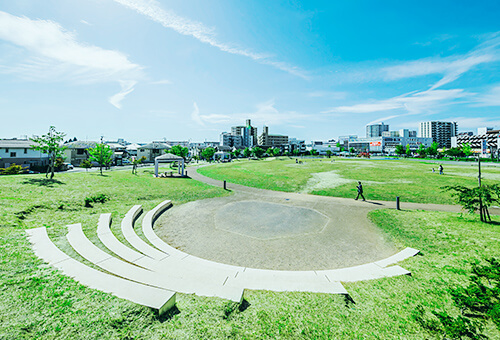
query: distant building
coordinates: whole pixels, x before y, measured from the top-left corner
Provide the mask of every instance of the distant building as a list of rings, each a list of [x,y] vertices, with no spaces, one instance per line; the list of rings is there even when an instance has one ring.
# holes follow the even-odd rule
[[[382,132],[387,131],[389,131],[389,125],[386,125],[382,122],[378,124],[374,124],[368,125],[366,127],[366,138],[378,137],[382,136]]]
[[[239,149],[244,148],[243,140],[243,136],[239,135],[234,135],[230,133],[226,132],[222,132],[220,135],[220,146],[225,146],[231,148],[237,148]]]
[[[89,154],[88,149],[95,148],[98,142],[94,141],[73,141],[75,142],[65,143],[66,148],[64,152],[65,160],[66,162],[71,164],[75,166],[79,166],[83,161],[89,159]]]
[[[49,156],[38,151],[32,150],[31,148],[34,144],[32,140],[28,139],[2,139],[0,142],[0,168],[6,168],[13,164],[21,165],[25,168],[29,168],[32,166],[43,166],[48,164],[49,160]]]
[[[288,143],[288,144],[284,146],[283,151],[284,152],[288,152],[292,153],[295,151],[293,150],[297,150],[301,153],[302,153],[306,151],[306,147],[305,140],[299,140],[295,138],[289,138]]]
[[[257,145],[258,141],[257,128],[252,126],[251,125],[251,120],[247,118],[245,126],[233,126],[231,129],[231,135],[236,136],[241,136],[242,138],[242,146],[251,148],[255,145]]]
[[[478,132],[484,132],[486,133],[476,135],[460,134],[452,138],[451,143],[451,147],[462,147],[466,144],[470,145],[473,152],[477,154],[497,154],[499,150],[500,136],[500,130],[496,130],[483,128],[484,129],[478,129]]]
[[[379,137],[365,138],[349,139],[347,151],[352,148],[357,152],[383,153],[388,154],[395,153],[396,147],[398,145],[405,147],[409,144],[410,150],[415,151],[422,145],[425,147],[430,147],[432,143],[432,138],[408,137],[389,137],[381,136]]]
[[[419,136],[425,138],[432,138],[433,142],[437,142],[440,148],[451,148],[451,138],[457,136],[458,132],[458,127],[456,122],[429,121],[426,122],[421,122],[419,130]]]
[[[140,159],[144,156],[146,158],[146,162],[154,162],[155,157],[157,157],[168,152],[171,148],[171,146],[165,143],[161,142],[153,142],[139,147],[137,151],[137,158]]]
[[[269,132],[269,128],[266,126],[263,127],[263,132],[258,138],[258,145],[265,148],[274,147],[280,147],[288,144],[288,136],[282,135],[270,135]]]

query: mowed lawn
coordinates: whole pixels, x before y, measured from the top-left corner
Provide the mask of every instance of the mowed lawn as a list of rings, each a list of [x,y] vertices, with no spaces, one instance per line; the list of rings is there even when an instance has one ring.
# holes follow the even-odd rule
[[[83,286],[44,263],[33,254],[25,234],[24,229],[46,226],[52,239],[71,256],[79,257],[70,251],[64,238],[66,224],[82,222],[86,233],[96,244],[95,229],[99,213],[112,212],[114,220],[112,230],[119,231],[119,222],[129,208],[142,203],[145,209],[150,209],[165,199],[172,199],[174,204],[228,194],[222,190],[187,179],[153,179],[150,170],[140,170],[137,177],[127,171],[107,172],[104,178],[95,173],[57,174],[54,182],[46,182],[43,176],[0,176],[0,339],[294,339],[422,339],[430,337],[411,317],[416,305],[437,309],[448,308],[455,314],[447,288],[466,284],[469,274],[469,262],[493,256],[500,257],[500,218],[494,215],[495,224],[480,224],[476,216],[434,212],[382,210],[370,212],[370,217],[398,247],[412,247],[422,250],[423,255],[405,260],[401,265],[413,273],[408,276],[345,284],[355,304],[338,295],[303,293],[280,293],[261,291],[245,291],[249,307],[240,312],[235,304],[221,299],[177,294],[177,314],[159,319],[152,310]],[[111,201],[89,208],[83,208],[84,197],[103,193],[109,196]],[[486,333],[491,339],[500,337],[500,332],[492,325],[488,325]]]
[[[362,181],[364,189],[364,194],[367,199],[394,201],[396,196],[400,197],[402,201],[421,203],[437,203],[450,204],[454,202],[449,193],[442,190],[442,186],[453,185],[477,186],[477,163],[456,163],[450,164],[444,163],[444,175],[439,175],[438,168],[439,164],[422,161],[404,160],[384,160],[333,158],[315,159],[304,159],[302,164],[297,164],[295,160],[283,157],[275,160],[242,160],[200,168],[197,172],[212,178],[248,186],[272,190],[291,192],[305,192],[320,195],[351,198],[355,198],[357,181]],[[500,183],[500,167],[482,165],[483,183],[487,184]],[[432,167],[436,172],[432,173]]]

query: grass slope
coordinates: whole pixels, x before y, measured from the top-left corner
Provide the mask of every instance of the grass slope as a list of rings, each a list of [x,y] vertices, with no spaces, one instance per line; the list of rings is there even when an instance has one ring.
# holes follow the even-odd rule
[[[424,255],[406,260],[402,265],[414,274],[409,276],[345,284],[356,304],[346,302],[342,296],[306,293],[279,293],[260,291],[247,291],[244,296],[251,305],[244,311],[239,311],[234,304],[221,299],[179,294],[177,304],[179,313],[160,319],[149,309],[82,286],[36,258],[31,250],[23,229],[47,225],[53,239],[61,243],[65,223],[83,221],[88,234],[95,228],[99,212],[112,212],[117,221],[133,204],[142,203],[148,210],[163,199],[170,198],[176,203],[223,194],[222,190],[188,180],[155,180],[146,172],[136,176],[121,172],[115,172],[103,177],[92,174],[66,174],[55,177],[62,183],[47,185],[43,178],[22,176],[0,177],[0,202],[1,206],[0,235],[0,339],[222,339],[226,338],[263,339],[273,338],[282,339],[421,339],[429,337],[412,319],[411,314],[417,304],[438,309],[451,306],[451,299],[447,292],[447,286],[466,283],[468,277],[467,264],[470,260],[500,255],[498,244],[500,239],[499,218],[495,216],[496,225],[483,225],[478,222],[476,216],[462,218],[457,214],[429,212],[383,210],[371,212],[370,217],[398,246],[420,248]],[[91,209],[83,208],[83,197],[97,192],[111,195],[111,201]],[[493,327],[489,327],[487,334],[492,338],[500,338],[500,333]],[[44,207],[29,209],[39,204]]]
[[[358,180],[362,180],[366,199],[394,201],[396,196],[400,196],[401,200],[406,202],[451,204],[453,201],[448,193],[442,192],[441,187],[448,185],[461,185],[472,186],[477,185],[477,165],[468,163],[461,164],[445,165],[445,175],[440,175],[431,171],[434,166],[437,172],[438,164],[423,161],[346,159],[336,158],[333,162],[326,158],[322,160],[314,159],[306,159],[303,164],[296,164],[295,159],[281,158],[277,160],[240,161],[201,168],[198,170],[201,174],[216,179],[258,188],[290,192],[308,191],[314,194],[331,196],[352,198],[356,196],[356,186]],[[336,186],[333,180],[330,186],[327,179],[324,186],[309,187],[308,182],[317,174],[325,174],[332,171],[333,175],[345,181]],[[498,183],[500,179],[500,167],[491,167],[483,167],[483,183]]]

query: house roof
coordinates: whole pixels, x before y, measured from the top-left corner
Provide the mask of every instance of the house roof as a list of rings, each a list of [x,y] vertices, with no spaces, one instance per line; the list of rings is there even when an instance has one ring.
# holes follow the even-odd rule
[[[171,148],[169,144],[157,142],[153,142],[146,145],[139,147],[142,149],[169,149]]]
[[[0,148],[30,148],[35,143],[31,140],[9,139],[0,139]]]
[[[64,145],[69,149],[82,149],[95,148],[98,143],[94,141],[77,141],[73,142],[67,143]]]
[[[167,153],[162,155],[154,158],[156,159],[154,160],[172,160],[174,161],[183,160],[183,158],[179,156],[175,155],[171,153]]]

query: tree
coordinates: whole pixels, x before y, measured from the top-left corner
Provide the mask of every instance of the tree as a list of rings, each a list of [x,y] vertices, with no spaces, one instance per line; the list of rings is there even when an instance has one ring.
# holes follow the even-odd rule
[[[201,152],[200,156],[204,159],[210,162],[210,160],[211,162],[216,151],[213,147],[207,147]]]
[[[438,150],[439,144],[436,142],[432,142],[431,146],[426,149],[426,153],[431,156],[436,156],[438,154]]]
[[[447,191],[452,191],[451,195],[457,199],[457,201],[463,208],[471,213],[479,210],[480,216],[480,220],[483,222],[490,222],[491,218],[488,209],[493,203],[500,203],[500,185],[494,184],[496,185],[483,185],[479,187],[470,188],[459,185],[442,187]]]
[[[292,153],[294,156],[299,156],[300,154],[300,149],[296,148],[295,148]]]
[[[98,143],[95,147],[88,150],[90,155],[90,160],[98,163],[100,167],[100,173],[102,176],[102,168],[108,165],[112,162],[113,152],[110,147],[106,144],[102,143]]]
[[[466,157],[469,157],[472,153],[472,149],[470,143],[466,142],[468,143],[465,143],[462,147],[462,151]]]
[[[268,156],[272,156],[273,154],[273,148],[271,147],[269,147],[266,152]]]
[[[337,142],[336,145],[336,147],[340,148],[341,147],[341,143],[339,142]]]
[[[189,152],[189,149],[180,145],[175,145],[170,149],[170,153],[171,153],[178,156],[183,157],[185,160]]]
[[[319,153],[316,149],[311,149],[310,151],[311,155],[315,156],[316,155],[320,154]]]
[[[252,152],[248,147],[243,150],[243,155],[245,158],[249,158],[251,156]]]
[[[58,132],[54,126],[49,126],[49,132],[45,134],[40,137],[35,137],[32,139],[35,144],[32,147],[33,150],[39,151],[49,156],[49,165],[46,174],[47,178],[50,171],[51,174],[50,179],[54,177],[56,158],[63,158],[63,153],[66,147],[61,145],[63,141],[65,134],[61,132]]]
[[[82,161],[80,165],[81,167],[86,169],[87,172],[88,170],[88,169],[92,168],[92,164],[90,160],[87,159],[87,160]]]
[[[132,165],[132,174],[137,174],[137,169],[138,165],[142,163],[142,158],[140,159],[135,158],[134,160],[133,158]]]
[[[427,153],[427,148],[422,144],[420,144],[418,150],[417,149],[418,154],[422,157],[425,157]]]
[[[278,156],[281,154],[281,149],[277,147],[276,147],[274,148],[273,148],[272,152],[273,156],[277,157]]]
[[[461,148],[455,147],[453,147],[444,151],[445,154],[451,157],[460,157],[464,156],[464,154]]]
[[[350,153],[355,153],[355,150],[352,146],[349,150]]]
[[[395,150],[396,154],[401,155],[405,154],[405,147],[404,149],[403,145],[396,145]]]
[[[235,159],[240,157],[241,155],[241,150],[239,149],[235,149],[232,153],[233,158],[235,158]]]
[[[263,149],[259,147],[254,147],[251,151],[253,155],[257,158],[258,158],[262,157],[265,152],[264,149]]]
[[[411,151],[410,146],[408,143],[406,146],[406,156],[411,156]]]

